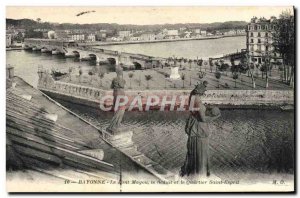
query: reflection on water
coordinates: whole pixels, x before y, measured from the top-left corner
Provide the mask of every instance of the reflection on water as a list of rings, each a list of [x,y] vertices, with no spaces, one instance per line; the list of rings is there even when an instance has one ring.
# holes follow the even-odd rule
[[[278,110],[227,109],[222,111],[222,117],[211,124],[210,150],[212,172],[220,177],[229,178],[239,177],[239,173],[252,172],[260,172],[264,173],[275,172],[282,172],[293,173],[294,153],[294,113]],[[186,112],[164,112],[155,111],[151,112],[126,112],[124,118],[124,125],[125,125],[135,130],[133,139],[138,146],[139,150],[154,160],[175,173],[179,173],[178,172],[185,159],[187,137],[184,131],[185,121],[190,113]],[[96,125],[100,128],[106,128],[113,115],[113,112],[102,112],[98,110],[87,108],[79,105],[75,105],[60,101],[64,105]],[[225,174],[231,172],[230,176]]]

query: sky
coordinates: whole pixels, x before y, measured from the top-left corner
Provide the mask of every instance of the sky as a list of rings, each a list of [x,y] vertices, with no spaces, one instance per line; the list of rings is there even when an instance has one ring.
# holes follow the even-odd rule
[[[163,24],[170,23],[168,24],[181,23],[206,23],[232,21],[249,21],[253,16],[269,18],[270,16],[274,16],[278,17],[282,11],[289,10],[293,13],[293,7],[268,7],[264,6],[256,7],[179,7],[65,7],[28,7],[30,6],[22,7],[8,6],[6,9],[6,18],[19,19],[26,18],[36,20],[37,18],[41,18],[42,22],[67,23],[77,23],[81,24],[86,23],[107,23],[130,24],[142,25],[157,24]],[[92,11],[96,11],[78,17],[75,15],[81,12],[88,11]]]

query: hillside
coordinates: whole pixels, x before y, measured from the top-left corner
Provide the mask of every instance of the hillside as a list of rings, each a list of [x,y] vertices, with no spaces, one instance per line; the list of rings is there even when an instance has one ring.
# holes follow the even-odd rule
[[[81,24],[63,23],[61,24],[57,23],[39,22],[29,19],[6,19],[6,23],[7,27],[13,26],[16,28],[21,28],[29,30],[30,29],[38,29],[36,28],[45,29],[87,29],[96,30],[105,29],[114,31],[125,30],[146,30],[155,31],[160,30],[165,28],[168,29],[178,29],[184,27],[189,28],[187,29],[199,28],[210,31],[224,29],[244,29],[248,22],[242,21],[230,21],[226,22],[204,23],[188,23],[184,24],[180,23],[176,24],[150,25],[124,25],[113,23],[107,23],[85,24]]]

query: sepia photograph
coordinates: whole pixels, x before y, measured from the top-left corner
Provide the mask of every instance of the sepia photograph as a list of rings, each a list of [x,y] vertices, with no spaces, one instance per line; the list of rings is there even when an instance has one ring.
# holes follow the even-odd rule
[[[280,192],[295,193],[296,132],[295,109],[296,47],[295,24],[295,6],[97,6],[33,6],[6,6],[5,23],[6,43],[6,189],[8,193],[38,192],[125,193],[232,192]]]

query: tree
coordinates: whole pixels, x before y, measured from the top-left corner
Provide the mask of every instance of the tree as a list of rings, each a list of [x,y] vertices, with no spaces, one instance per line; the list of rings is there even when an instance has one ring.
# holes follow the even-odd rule
[[[92,84],[93,76],[94,74],[91,70],[90,72],[89,70],[88,75],[90,75],[90,84]]]
[[[20,32],[18,32],[18,33],[14,38],[15,41],[19,42],[23,42],[24,38],[23,39],[23,34]]]
[[[218,82],[218,84],[217,88],[220,88],[219,84],[219,80],[221,77],[221,73],[220,72],[216,72],[215,75],[216,78]]]
[[[39,24],[41,22],[41,18],[37,18],[36,20]]]
[[[252,82],[252,88],[255,89],[256,87],[256,85],[254,77],[254,69],[255,67],[253,63],[249,64],[249,61],[247,53],[246,56],[247,63],[246,63],[248,67],[248,70],[250,74]]]
[[[129,73],[128,75],[130,79],[130,90],[131,88],[131,79],[133,78],[134,74],[133,73]]]
[[[190,69],[191,69],[191,66],[193,61],[190,59],[188,60],[190,61],[188,61]]]
[[[213,66],[213,62],[211,58],[209,58],[209,59],[210,72],[212,73]]]
[[[182,73],[181,75],[181,79],[183,83],[183,87],[182,85],[183,89],[184,87],[185,74]]]
[[[81,80],[82,72],[83,74],[81,67],[79,70],[79,83]]]
[[[73,71],[72,67],[69,67],[69,71],[68,69],[69,73],[69,81],[73,80],[71,78],[72,69]]]
[[[201,73],[201,69],[203,64],[203,60],[201,59],[199,61],[198,59],[197,65],[200,67],[200,71]]]
[[[165,74],[165,89],[166,87],[167,78],[169,78],[169,74]]]
[[[264,73],[267,71],[266,64],[262,64],[260,68],[262,80],[264,77]]]
[[[220,66],[220,65],[219,61],[217,61],[214,63],[216,68],[215,70],[217,73],[217,71]],[[211,69],[211,71],[212,71],[212,70]]]
[[[100,77],[100,83],[99,83],[101,87],[102,85],[102,79],[104,78],[105,74],[103,71],[100,71],[98,74],[99,79]]]
[[[286,11],[282,12],[278,19],[274,21],[275,29],[275,30],[272,36],[273,42],[272,44],[274,48],[274,52],[279,53],[283,60],[284,72],[283,77],[284,75],[284,80],[285,82],[290,84],[291,85],[294,81],[294,75],[295,61],[294,63],[295,57],[295,30],[294,17],[289,11]]]
[[[153,78],[152,75],[145,75],[145,78],[147,82],[147,89],[149,89],[149,81]]]
[[[198,76],[200,80],[200,83],[206,74],[205,72],[200,72],[199,71]]]
[[[218,71],[225,72],[226,77],[227,75],[227,71],[229,67],[229,65],[228,64],[223,62],[219,67],[218,69],[220,70]]]
[[[232,77],[235,81],[235,88],[237,88],[236,83],[237,78],[238,80],[238,73],[233,73],[233,76]]]

